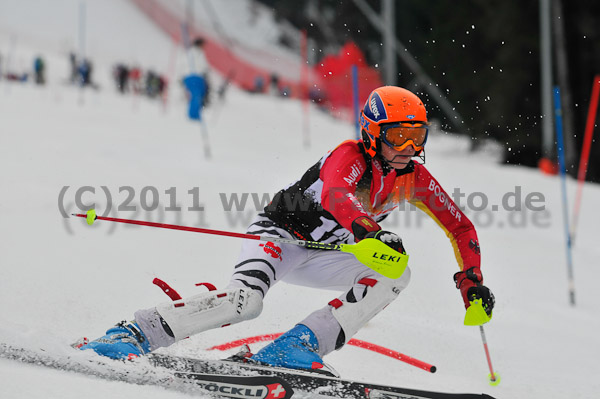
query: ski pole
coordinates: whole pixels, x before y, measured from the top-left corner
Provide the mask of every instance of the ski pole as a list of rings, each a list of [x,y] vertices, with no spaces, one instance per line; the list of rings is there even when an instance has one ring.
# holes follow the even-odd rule
[[[480,327],[480,331],[483,344],[487,360],[488,366],[490,371],[489,380],[490,385],[495,386],[499,384],[500,382],[500,376],[496,373],[494,372],[492,364],[488,346],[483,326],[481,324]]]
[[[403,274],[407,266],[409,256],[396,251],[377,239],[370,238],[364,239],[355,244],[337,244],[289,239],[278,237],[257,235],[177,225],[167,224],[136,220],[97,216],[94,209],[89,209],[86,214],[71,214],[77,217],[85,218],[89,226],[97,220],[169,229],[240,238],[296,245],[310,249],[335,250],[354,254],[359,262],[388,278],[397,279]]]

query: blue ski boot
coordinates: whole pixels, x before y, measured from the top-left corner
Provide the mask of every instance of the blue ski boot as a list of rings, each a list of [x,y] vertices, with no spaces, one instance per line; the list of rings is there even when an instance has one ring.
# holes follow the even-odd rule
[[[128,323],[124,321],[119,323],[114,327],[108,330],[105,335],[80,347],[81,350],[92,349],[99,355],[115,359],[132,359],[150,352],[150,345],[143,332],[135,322]]]
[[[273,342],[263,348],[249,359],[250,361],[277,367],[281,367],[302,370],[307,370],[329,374],[329,372],[321,369],[326,368],[322,359],[317,352],[318,348],[318,342],[314,332],[304,325],[299,324],[279,337]]]

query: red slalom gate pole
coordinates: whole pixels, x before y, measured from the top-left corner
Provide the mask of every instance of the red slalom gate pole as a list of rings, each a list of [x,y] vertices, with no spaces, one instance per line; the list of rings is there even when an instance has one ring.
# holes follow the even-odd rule
[[[348,343],[348,345],[354,346],[373,351],[380,354],[399,360],[416,367],[433,373],[437,370],[435,366],[401,353],[372,343],[356,339],[351,339]],[[275,333],[273,334],[267,334],[240,339],[211,347],[209,350],[218,350],[223,351],[239,347],[245,344],[250,344],[274,340],[279,337],[283,333]]]
[[[351,339],[347,344],[370,350],[383,355],[399,360],[416,367],[430,372],[435,373],[437,369],[436,366],[427,363],[412,357],[406,355],[401,353],[375,344],[360,340],[356,339]]]
[[[593,82],[589,109],[586,124],[584,140],[581,155],[578,173],[578,185],[576,197],[574,205],[573,221],[571,235],[573,241],[574,239],[578,221],[582,196],[582,192],[585,179],[587,172],[589,158],[597,112],[600,93],[600,75],[596,75]]]
[[[300,81],[300,100],[302,101],[303,117],[303,144],[305,148],[310,148],[310,134],[309,113],[310,109],[309,104],[309,74],[307,42],[307,34],[306,30],[302,30],[301,35],[301,41],[300,45],[301,49],[301,59],[302,61]]]

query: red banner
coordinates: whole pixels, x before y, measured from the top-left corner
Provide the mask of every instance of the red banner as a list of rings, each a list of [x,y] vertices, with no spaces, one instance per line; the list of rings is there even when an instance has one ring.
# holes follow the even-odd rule
[[[373,89],[382,85],[378,70],[367,65],[362,51],[352,42],[348,42],[337,55],[328,55],[315,67],[310,69],[306,76],[302,77],[300,72],[302,68],[302,56],[298,60],[298,78],[279,77],[279,86],[287,89],[292,97],[299,98],[307,96],[316,103],[328,108],[332,113],[338,116],[349,117],[352,109],[352,91],[351,68],[354,63],[358,66],[359,86],[359,99],[366,99],[368,95]],[[207,32],[203,32],[194,27],[190,27],[190,37],[201,36],[205,39],[204,51],[210,66],[237,86],[245,90],[255,90],[257,79],[263,79],[265,92],[274,72],[263,67],[257,66],[235,53],[219,40]],[[181,25],[183,21],[156,0],[129,0],[136,6],[177,43],[182,43]],[[261,50],[261,56],[277,59],[276,55],[271,55],[267,51]]]

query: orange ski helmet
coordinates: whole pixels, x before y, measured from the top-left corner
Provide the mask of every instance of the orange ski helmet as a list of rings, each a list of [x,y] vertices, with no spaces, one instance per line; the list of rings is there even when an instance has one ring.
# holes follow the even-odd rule
[[[374,157],[381,152],[382,142],[396,149],[401,150],[412,144],[417,151],[417,155],[422,152],[428,135],[428,121],[425,107],[422,101],[414,94],[408,90],[394,86],[383,86],[372,91],[368,98],[360,115],[360,124],[363,144],[366,152],[369,156]]]

